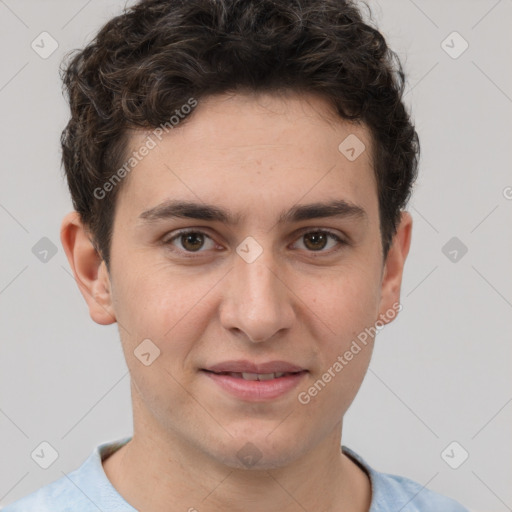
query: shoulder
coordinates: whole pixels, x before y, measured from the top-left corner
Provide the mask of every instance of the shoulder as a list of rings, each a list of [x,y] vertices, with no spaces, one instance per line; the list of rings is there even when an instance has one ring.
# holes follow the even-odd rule
[[[379,508],[375,511],[383,512],[390,510],[393,504],[393,511],[397,507],[404,512],[437,512],[441,510],[444,512],[468,512],[468,510],[459,503],[448,497],[433,491],[418,483],[403,476],[374,472],[375,476],[375,484],[378,489],[378,502]]]
[[[125,438],[117,441],[105,443],[96,447],[90,455],[79,468],[5,507],[0,512],[98,512],[98,510],[121,511],[133,511],[134,509],[126,503],[113,487],[106,476],[102,467],[102,461],[130,439]]]
[[[45,486],[22,498],[2,509],[2,512],[70,512],[79,510],[85,512],[89,512],[89,510],[97,512],[97,507],[88,500],[73,483],[65,476]]]
[[[470,512],[457,501],[435,492],[408,478],[397,475],[378,472],[369,466],[363,458],[348,448],[343,446],[342,450],[366,471],[370,478],[372,490],[372,498],[370,512],[395,512],[399,510],[403,512],[452,512]]]

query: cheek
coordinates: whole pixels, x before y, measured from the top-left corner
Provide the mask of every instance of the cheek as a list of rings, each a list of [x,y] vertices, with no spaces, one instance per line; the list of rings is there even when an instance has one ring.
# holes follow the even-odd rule
[[[308,304],[314,314],[309,313],[309,317],[315,316],[317,324],[327,326],[316,333],[315,349],[317,361],[315,380],[321,379],[330,390],[322,393],[323,397],[319,402],[327,401],[333,405],[342,402],[348,406],[354,397],[367,370],[373,348],[372,329],[378,316],[380,291],[378,283],[378,272],[368,272],[352,268],[325,279],[321,286],[317,286],[310,294]],[[322,382],[315,387],[322,387]]]
[[[200,301],[216,282],[210,278],[194,278],[190,274],[173,272],[161,265],[145,266],[143,271],[125,268],[123,274],[125,279],[120,279],[116,288],[116,316],[119,324],[123,326],[120,331],[124,353],[135,387],[153,413],[163,421],[171,415],[173,409],[177,410],[191,398],[180,383],[188,377],[183,375],[184,362],[195,341],[201,337],[202,322],[208,320],[204,304]],[[150,364],[146,366],[136,355],[142,353],[142,343],[146,343],[144,351],[150,353]],[[144,341],[148,339],[158,348]],[[169,403],[169,396],[173,397],[172,404]]]
[[[316,364],[310,377],[303,387],[299,390],[298,403],[308,408],[310,417],[324,416],[327,425],[340,419],[353,401],[360,387],[368,368],[373,350],[373,339],[371,335],[378,308],[378,294],[367,293],[363,294],[358,287],[352,288],[345,283],[345,288],[341,291],[334,283],[321,297],[317,295],[317,307],[315,312],[330,329],[322,329],[323,335],[319,335],[313,344]]]
[[[344,268],[325,276],[315,284],[314,288],[308,286],[307,298],[305,302],[312,307],[313,311],[330,327],[331,333],[345,337],[357,335],[363,329],[374,322],[378,315],[380,299],[380,275],[376,266],[369,265],[365,268],[358,265],[359,269],[354,266]]]
[[[172,352],[174,362],[182,359],[191,348],[192,340],[199,338],[204,327],[211,319],[211,312],[208,308],[208,298],[220,277],[208,274],[199,275],[199,271],[190,269],[177,271],[172,269],[167,265],[158,264],[144,267],[144,273],[132,267],[123,271],[125,278],[118,281],[119,285],[115,289],[115,310],[117,321],[126,329],[120,329],[124,344],[133,351],[143,339],[150,339],[165,353]]]

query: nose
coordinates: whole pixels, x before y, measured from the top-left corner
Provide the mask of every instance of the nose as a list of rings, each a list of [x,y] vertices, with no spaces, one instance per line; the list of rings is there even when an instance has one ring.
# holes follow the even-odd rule
[[[236,256],[233,270],[228,275],[224,290],[224,296],[220,311],[220,317],[223,327],[231,331],[242,332],[252,343],[259,343],[271,339],[279,332],[291,328],[294,318],[293,299],[294,295],[284,276],[280,274],[270,250],[266,250],[254,261],[250,263],[240,257]]]

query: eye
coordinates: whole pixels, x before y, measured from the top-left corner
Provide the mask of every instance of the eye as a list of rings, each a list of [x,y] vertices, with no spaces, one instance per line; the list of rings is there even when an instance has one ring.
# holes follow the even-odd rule
[[[205,239],[209,239],[212,244],[210,249],[213,249],[215,245],[212,239],[204,232],[196,230],[181,230],[172,237],[162,242],[166,245],[174,245],[175,240],[181,245],[181,249],[177,252],[193,253],[202,251],[199,250],[205,245]]]
[[[167,246],[172,246],[173,251],[182,253],[187,257],[194,257],[194,253],[206,252],[200,249],[215,249],[216,245],[210,236],[204,232],[199,230],[188,229],[179,231],[170,238],[163,240],[163,244]],[[329,239],[331,242],[331,247],[347,245],[347,242],[332,232],[320,229],[316,229],[302,233],[299,237],[300,241],[304,240],[303,245],[307,252],[326,253],[334,252],[335,251],[324,250],[329,244]],[[178,244],[179,246],[175,249]]]
[[[329,239],[334,242],[331,247],[338,245],[341,246],[348,243],[332,232],[324,230],[316,229],[301,234],[298,240],[304,240],[304,246],[308,252],[315,252],[328,253],[333,251],[324,250],[328,245]]]

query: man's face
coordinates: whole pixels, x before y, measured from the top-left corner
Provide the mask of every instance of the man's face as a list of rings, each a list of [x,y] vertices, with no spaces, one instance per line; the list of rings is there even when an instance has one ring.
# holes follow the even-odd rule
[[[370,160],[371,142],[367,129],[339,119],[332,123],[327,105],[319,98],[292,96],[282,100],[275,96],[223,95],[201,101],[190,119],[170,131],[131,172],[118,197],[111,250],[111,310],[120,327],[123,348],[131,376],[136,434],[177,440],[232,467],[243,465],[241,458],[246,452],[263,467],[277,467],[300,457],[334,432],[359,389],[370,360],[373,339],[369,338],[349,360],[343,357],[360,335],[390,309],[399,296],[382,285],[386,275],[382,254],[376,182]],[[161,209],[144,214],[168,201],[196,203],[200,208],[208,204],[231,215],[238,222],[230,224],[222,220],[164,216]],[[302,373],[258,381],[244,379],[240,360],[269,375],[276,360],[290,364]],[[336,202],[344,206],[336,216],[305,218],[279,217],[306,205]],[[355,135],[367,148],[353,162],[337,147],[350,135]],[[131,150],[137,150],[150,132],[132,134]],[[327,371],[332,377],[318,384]],[[220,376],[223,369],[237,374]],[[193,233],[176,236],[184,228]],[[153,358],[157,346],[160,355],[146,366]],[[254,373],[248,365],[245,373]]]

